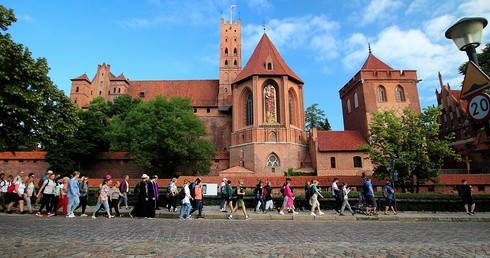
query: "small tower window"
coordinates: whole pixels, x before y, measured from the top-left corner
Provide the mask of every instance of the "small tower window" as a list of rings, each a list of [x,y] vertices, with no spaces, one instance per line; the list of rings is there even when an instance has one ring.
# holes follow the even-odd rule
[[[267,62],[266,65],[266,70],[270,70],[268,71],[273,70],[273,66],[272,62]]]
[[[276,134],[275,132],[271,132],[269,133],[269,137],[268,141],[271,142],[275,142],[276,140]]]
[[[330,160],[330,164],[331,168],[336,168],[336,161],[335,157],[331,157]]]
[[[234,60],[234,67],[237,67],[237,60]]]
[[[102,91],[99,91],[99,95],[102,95]]]
[[[225,60],[224,66],[227,67],[228,67],[228,60]]]
[[[145,99],[145,92],[143,91],[142,90],[139,94],[139,98],[143,99],[144,97]]]
[[[116,93],[116,88],[113,88],[113,93]]]
[[[355,167],[362,167],[362,161],[361,157],[357,156],[353,157],[354,168]]]
[[[379,102],[385,102],[387,101],[386,92],[385,88],[381,85],[380,85],[377,90],[378,103]]]
[[[74,92],[79,92],[79,87],[76,87],[76,91]]]
[[[224,55],[227,56],[228,56],[228,48],[225,48]]]
[[[396,97],[396,101],[399,102],[403,102],[405,101],[405,97],[404,90],[401,86],[397,86],[395,90]]]
[[[234,48],[233,55],[236,56],[237,56],[237,48]]]
[[[74,101],[75,105],[77,103],[77,99],[75,99]]]
[[[207,113],[210,113],[210,108],[207,108],[206,112],[207,110]]]
[[[354,108],[357,108],[359,105],[358,96],[356,91],[354,94]]]
[[[118,93],[121,93],[121,88],[118,88]]]
[[[347,99],[347,104],[346,102],[347,108],[347,112],[350,113],[351,111],[351,104],[350,99],[351,98]]]

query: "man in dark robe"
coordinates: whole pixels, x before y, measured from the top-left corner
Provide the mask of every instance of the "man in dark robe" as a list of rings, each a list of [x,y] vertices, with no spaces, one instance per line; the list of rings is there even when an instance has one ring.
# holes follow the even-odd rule
[[[146,207],[147,211],[147,215],[146,217],[150,218],[154,218],[155,216],[155,191],[153,182],[149,180],[147,180],[147,191],[148,195]]]
[[[141,178],[142,180],[137,184],[135,188],[137,189],[136,191],[138,195],[138,199],[137,203],[134,207],[130,214],[131,217],[148,217],[148,208],[149,196],[148,181],[149,177],[145,174],[143,174]]]

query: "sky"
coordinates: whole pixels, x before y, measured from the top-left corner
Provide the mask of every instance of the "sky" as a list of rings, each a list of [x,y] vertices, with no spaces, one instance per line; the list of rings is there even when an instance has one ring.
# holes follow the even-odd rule
[[[0,0],[0,4],[13,9],[18,20],[8,30],[14,40],[29,48],[35,58],[42,57],[46,58],[51,69],[49,74],[53,82],[69,96],[71,79],[85,73],[92,79],[99,63],[110,64],[112,73],[116,75],[123,73],[130,80],[218,79],[219,43],[219,29],[220,19],[242,19],[242,69],[265,31],[287,64],[304,82],[304,108],[316,103],[325,113],[333,130],[343,130],[342,109],[338,92],[361,68],[368,55],[368,43],[375,56],[396,70],[417,70],[419,79],[418,88],[421,108],[437,105],[435,90],[439,89],[438,72],[442,74],[444,84],[449,83],[452,89],[460,89],[463,78],[458,72],[459,65],[467,61],[466,54],[458,50],[452,41],[444,37],[445,30],[462,17],[478,16],[490,19],[490,0],[348,0],[193,0],[115,0],[109,1],[87,0]],[[489,28],[483,30],[482,46],[477,49],[478,53],[490,39]],[[231,14],[230,5],[238,5]]]

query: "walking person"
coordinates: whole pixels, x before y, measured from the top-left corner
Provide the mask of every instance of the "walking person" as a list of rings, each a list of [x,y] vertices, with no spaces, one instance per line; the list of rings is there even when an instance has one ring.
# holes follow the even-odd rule
[[[22,215],[24,212],[23,207],[24,209],[24,194],[26,187],[25,183],[28,179],[28,177],[24,176],[13,184],[15,187],[12,193],[10,193],[9,202],[9,204],[7,204],[7,209],[4,213],[12,213],[11,210],[12,206],[16,203],[18,204],[17,208],[17,212]]]
[[[33,173],[29,173],[28,179],[27,180],[25,184],[26,184],[26,189],[24,194],[24,198],[25,204],[26,205],[28,209],[30,214],[34,213],[33,212],[32,207],[32,197],[34,196],[35,190],[34,180],[35,177]]]
[[[475,203],[473,199],[472,192],[472,186],[468,184],[466,179],[462,179],[462,185],[459,186],[458,190],[463,202],[465,210],[467,214],[472,216],[475,215]]]
[[[341,197],[341,193],[340,189],[337,184],[339,179],[338,178],[334,178],[331,188],[332,192],[332,196],[335,198],[334,209],[333,209],[335,214],[339,214],[342,203]]]
[[[309,180],[305,182],[304,189],[305,201],[303,203],[303,210],[310,210],[310,206],[309,202],[311,195],[310,196],[311,180],[310,182]]]
[[[383,196],[384,196],[386,201],[386,205],[384,214],[387,215],[389,214],[389,209],[391,208],[393,215],[397,215],[397,213],[395,209],[393,204],[394,200],[394,190],[391,186],[391,182],[387,180],[386,185],[383,190]]]
[[[38,187],[41,188],[41,187],[45,181],[49,179],[50,174],[53,174],[53,172],[52,170],[48,170],[43,177],[42,176],[38,183]],[[43,195],[41,192],[40,196],[37,197],[35,202],[35,206],[39,205],[39,203],[42,199],[42,195]]]
[[[371,181],[372,180],[368,178],[364,183],[363,186],[363,194],[365,199],[366,205],[365,211],[364,214],[367,215],[371,215],[370,210],[370,209],[374,210],[372,214],[377,215],[377,207],[374,195],[374,190]]]
[[[233,212],[233,204],[232,199],[233,193],[231,185],[231,180],[227,180],[225,186],[225,203],[224,210],[226,213],[226,207],[230,207],[230,212]]]
[[[322,215],[325,214],[321,211],[320,206],[320,204],[318,200],[318,196],[319,197],[323,198],[319,189],[318,188],[318,181],[315,179],[314,179],[311,184],[310,191],[310,196],[309,203],[311,206],[311,211],[310,215],[312,216],[316,216],[315,212],[315,208],[318,212],[318,215]]]
[[[149,178],[147,174],[143,174],[141,177],[141,181],[135,186],[135,191],[138,195],[138,200],[132,211],[129,213],[130,217],[148,217],[148,188],[147,184],[148,178]]]
[[[294,210],[294,196],[292,195],[292,191],[290,187],[290,183],[291,179],[287,177],[285,185],[283,188],[284,190],[283,189],[284,200],[283,205],[279,213],[282,215],[285,215],[284,211],[286,210],[287,211],[292,210],[294,216],[295,215],[299,213]]]
[[[37,197],[38,199],[42,192],[42,197],[41,204],[37,213],[36,212],[36,216],[41,217],[43,216],[41,212],[42,212],[43,208],[46,208],[46,213],[48,217],[55,215],[50,212],[51,211],[53,207],[51,206],[52,200],[54,197],[55,189],[56,185],[55,180],[54,182],[55,177],[54,173],[50,172],[49,175],[48,179],[45,180],[36,195],[36,199]]]
[[[263,190],[263,196],[265,200],[265,211],[272,211],[274,207],[273,203],[272,194],[272,189],[270,181],[266,181],[266,184]]]
[[[151,219],[155,217],[155,208],[156,210],[155,203],[155,198],[156,200],[155,191],[155,186],[153,183],[154,175],[152,180],[151,181],[148,177],[147,182],[147,191],[148,195],[147,206],[146,206],[148,210],[147,213],[147,217],[145,218]]]
[[[119,197],[119,201],[118,205],[120,209],[123,202],[127,210],[129,208],[128,205],[128,196],[130,187],[129,186],[129,177],[127,174],[124,179],[121,183],[119,188],[122,195],[120,199]]]
[[[223,178],[218,189],[218,191],[220,194],[220,211],[222,212],[226,212],[225,203],[226,205],[226,182],[229,181],[225,178]]]
[[[246,220],[248,220],[250,219],[246,211],[246,209],[244,201],[245,189],[244,190],[242,186],[243,184],[243,180],[238,180],[238,185],[236,189],[236,191],[237,199],[236,204],[232,212],[228,218],[233,220],[233,216],[238,209],[239,208],[241,208]]]
[[[116,182],[112,188],[110,196],[110,204],[111,214],[112,212],[112,208],[114,208],[116,217],[121,217],[121,215],[119,211],[119,199],[124,196],[123,195],[120,191],[120,183],[121,182],[117,181]]]
[[[179,193],[179,197],[181,198],[181,204],[182,204],[180,212],[179,217],[180,220],[184,219],[184,211],[185,213],[185,218],[187,219],[191,219],[190,217],[191,207],[191,203],[192,197],[190,193],[189,185],[189,181],[188,180],[184,180],[183,189],[180,191],[183,191],[183,195]]]
[[[80,174],[78,171],[74,171],[76,172],[73,172],[72,177],[69,182],[68,185],[67,193],[68,201],[68,213],[67,217],[71,218],[75,218],[74,212],[76,208],[79,205],[80,201],[80,197],[79,199],[80,194],[79,183],[79,178]]]
[[[355,213],[352,209],[349,203],[348,199],[348,195],[351,190],[349,186],[349,189],[347,183],[344,182],[342,187],[340,193],[343,197],[342,198],[342,203],[340,212],[339,216],[344,216],[344,211],[346,207],[349,210],[354,217]]]
[[[0,183],[1,191],[0,195],[1,199],[1,205],[4,212],[6,211],[6,204],[8,204],[7,198],[8,196],[8,187],[10,186],[12,179],[13,181],[13,176],[11,175],[7,176],[4,180],[5,175],[2,173],[3,174],[1,178],[2,181]]]
[[[69,201],[67,196],[69,189],[69,185],[70,179],[67,177],[63,177],[61,180],[61,184],[57,185],[57,189],[59,185],[59,189],[56,190],[58,194],[58,201],[53,212],[54,216],[57,216],[58,211],[60,207],[63,207],[63,212],[62,214],[67,216],[68,218],[68,205]]]
[[[169,183],[169,196],[168,211],[175,212],[176,212],[177,208],[178,194],[178,189],[176,184],[177,180],[177,178],[172,178],[170,182]]]
[[[194,189],[195,195],[194,200],[195,198],[195,207],[191,212],[191,214],[195,212],[196,210],[198,211],[198,215],[197,217],[198,219],[202,219],[203,218],[202,214],[203,206],[203,200],[202,187],[201,180],[199,177],[197,181],[196,179],[196,184]]]
[[[95,219],[96,219],[96,215],[99,209],[103,206],[106,213],[107,218],[112,218],[110,211],[108,196],[112,183],[112,179],[109,179],[105,178],[100,187],[100,193],[97,202],[96,206],[94,207],[94,211],[92,217],[90,218]]]
[[[81,178],[81,182],[79,184],[80,198],[80,202],[78,206],[75,210],[79,207],[81,206],[82,209],[80,217],[86,217],[87,215],[85,213],[87,205],[88,192],[89,188],[88,182],[89,178],[84,176],[84,177]]]
[[[255,187],[253,192],[254,194],[254,213],[257,213],[258,210],[263,210],[261,211],[265,212],[265,205],[263,197],[263,187],[262,182],[261,180],[257,180],[257,182],[256,187]]]

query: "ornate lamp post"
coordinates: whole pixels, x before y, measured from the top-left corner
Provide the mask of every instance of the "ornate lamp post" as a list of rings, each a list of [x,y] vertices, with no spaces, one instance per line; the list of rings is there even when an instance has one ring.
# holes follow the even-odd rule
[[[461,19],[449,28],[445,33],[445,37],[454,41],[459,50],[466,52],[470,61],[472,61],[478,66],[478,61],[476,52],[476,48],[481,44],[482,29],[489,23],[486,19],[481,17],[466,17]]]

